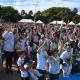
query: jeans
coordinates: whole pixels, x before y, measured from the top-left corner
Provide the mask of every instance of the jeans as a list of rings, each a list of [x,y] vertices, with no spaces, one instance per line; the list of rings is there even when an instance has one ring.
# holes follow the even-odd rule
[[[39,73],[42,74],[42,78],[41,76],[39,80],[45,80],[45,78],[46,70],[42,70],[38,69]]]
[[[12,71],[12,60],[13,52],[4,51],[4,53],[6,61],[6,70],[9,71],[7,72]]]
[[[50,75],[50,80],[57,80],[59,78],[59,74],[51,74],[50,72],[49,77]]]

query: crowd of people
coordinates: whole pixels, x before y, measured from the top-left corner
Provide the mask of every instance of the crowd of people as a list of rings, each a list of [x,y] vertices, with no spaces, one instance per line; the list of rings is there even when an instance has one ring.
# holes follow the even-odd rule
[[[71,73],[73,66],[72,67],[73,61],[73,57],[75,53],[78,53],[79,55],[80,47],[80,28],[78,27],[73,27],[67,28],[67,25],[64,29],[63,26],[59,27],[57,26],[51,27],[48,25],[37,25],[33,26],[31,25],[13,24],[3,24],[0,28],[0,64],[3,68],[3,63],[5,59],[6,63],[6,73],[8,74],[12,74],[13,72],[12,68],[12,64],[15,64],[19,73],[21,76],[21,80],[46,80],[46,74],[49,78],[49,80],[55,80],[60,78],[60,74],[62,71],[62,76],[67,76],[71,75]]]

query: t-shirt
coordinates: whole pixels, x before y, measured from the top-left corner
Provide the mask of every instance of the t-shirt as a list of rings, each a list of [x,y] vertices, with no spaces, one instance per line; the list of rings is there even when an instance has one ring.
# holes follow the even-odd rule
[[[56,57],[54,60],[54,56],[53,58],[52,56],[48,58],[47,62],[49,65],[49,73],[54,74],[58,74],[60,71],[60,61],[59,57]]]
[[[26,39],[24,38],[25,39],[21,39],[18,43],[18,47],[23,50],[26,50]]]
[[[60,57],[63,61],[63,62],[67,62],[65,61],[70,58],[73,52],[73,49],[71,49],[70,52],[66,51],[63,52]]]
[[[13,33],[11,32],[9,32],[5,31],[2,35],[2,36],[4,39],[4,45],[3,50],[7,51],[12,52],[14,51],[14,47],[15,37]]]
[[[56,49],[57,48],[57,44],[52,42],[51,42],[50,46],[50,50]]]
[[[47,52],[43,50],[41,50],[41,51],[37,53],[37,69],[46,70],[46,62]]]
[[[20,68],[21,77],[25,78],[29,76],[27,71],[25,70],[21,70]],[[22,58],[20,56],[17,62],[18,67],[22,66],[23,62],[24,64],[24,59],[20,59]]]

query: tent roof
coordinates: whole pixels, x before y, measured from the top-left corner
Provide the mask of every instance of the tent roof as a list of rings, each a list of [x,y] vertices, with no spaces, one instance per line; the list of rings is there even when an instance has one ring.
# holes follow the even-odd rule
[[[39,20],[35,23],[42,24],[44,23],[40,20]]]
[[[65,26],[66,23],[62,21],[53,21],[49,24],[64,24]]]
[[[22,19],[18,22],[27,23],[33,23],[35,22],[31,19]]]
[[[69,24],[68,22],[68,25],[75,25],[75,24],[72,20]]]
[[[76,25],[79,26],[80,26],[80,22]]]
[[[50,22],[50,24],[56,24],[57,22],[58,21],[54,21]]]

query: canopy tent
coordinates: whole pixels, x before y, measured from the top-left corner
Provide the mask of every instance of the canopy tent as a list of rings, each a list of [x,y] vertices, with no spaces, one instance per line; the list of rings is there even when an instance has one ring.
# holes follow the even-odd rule
[[[66,23],[62,21],[53,21],[49,24],[56,24],[63,25],[61,24],[66,25]]]
[[[68,25],[75,25],[75,24],[72,20],[69,24],[68,22]]]
[[[75,25],[80,26],[80,22],[77,24]]]
[[[31,19],[22,19],[18,22],[23,23],[36,23]]]
[[[1,22],[0,25],[1,26],[2,26]]]
[[[51,22],[49,23],[51,24],[57,24],[57,21],[53,21]]]
[[[39,24],[43,24],[44,23],[40,20],[39,20],[35,23]]]

